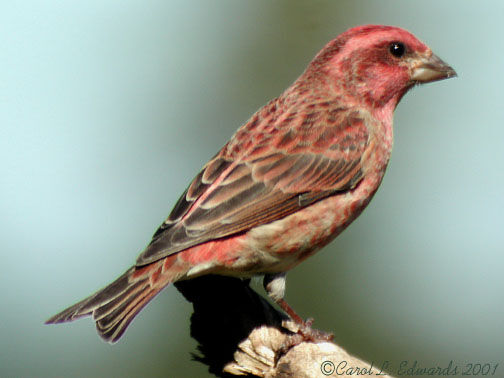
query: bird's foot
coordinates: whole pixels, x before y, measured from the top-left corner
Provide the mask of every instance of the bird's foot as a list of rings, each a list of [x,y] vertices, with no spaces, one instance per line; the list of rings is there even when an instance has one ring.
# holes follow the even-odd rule
[[[310,342],[314,343],[325,342],[333,342],[334,334],[326,332],[312,328],[312,326],[314,319],[310,318],[305,321],[300,322],[294,322],[298,329],[292,334],[287,336],[281,347],[279,351],[281,355],[285,354],[288,350],[304,342]]]
[[[296,332],[303,337],[303,341],[314,342],[330,342],[334,339],[334,334],[326,332],[312,328],[312,323],[313,325],[314,319],[309,317],[306,321],[299,325],[299,330]]]

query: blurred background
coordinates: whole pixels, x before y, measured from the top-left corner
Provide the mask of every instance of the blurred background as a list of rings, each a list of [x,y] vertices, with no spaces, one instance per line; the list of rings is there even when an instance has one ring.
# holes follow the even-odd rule
[[[2,263],[0,305],[0,377],[206,377],[206,367],[190,359],[197,345],[188,334],[191,307],[172,286],[147,306],[115,347],[100,341],[89,318],[66,326],[43,326],[43,320],[109,283],[131,265],[198,170],[252,113],[292,83],[324,44],[351,26],[368,23],[397,25],[410,30],[457,70],[459,78],[414,89],[402,101],[395,114],[395,148],[385,180],[365,213],[328,247],[292,271],[288,277],[287,300],[303,317],[314,316],[316,328],[334,332],[336,342],[352,353],[377,365],[386,360],[394,366],[405,360],[426,367],[482,363],[501,364],[495,376],[504,376],[504,267],[503,196],[504,134],[502,20],[504,4],[501,0],[478,2],[468,0],[407,2],[329,1],[95,1],[82,2],[38,1],[1,2],[0,9],[0,233]]]

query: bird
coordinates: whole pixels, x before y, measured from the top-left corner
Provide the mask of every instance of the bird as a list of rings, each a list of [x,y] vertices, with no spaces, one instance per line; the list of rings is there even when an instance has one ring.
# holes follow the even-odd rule
[[[206,163],[177,201],[168,217],[159,227],[133,266],[109,285],[47,320],[47,324],[68,322],[91,315],[101,338],[111,343],[117,342],[136,315],[163,289],[171,283],[210,274],[247,278],[263,276],[263,285],[269,297],[299,325],[310,326],[285,302],[286,273],[330,242],[361,214],[378,189],[390,158],[393,144],[393,113],[401,98],[415,85],[456,77],[456,72],[410,32],[398,27],[379,25],[362,25],[347,30],[325,45],[295,82],[279,96],[262,107],[245,122],[215,156]]]

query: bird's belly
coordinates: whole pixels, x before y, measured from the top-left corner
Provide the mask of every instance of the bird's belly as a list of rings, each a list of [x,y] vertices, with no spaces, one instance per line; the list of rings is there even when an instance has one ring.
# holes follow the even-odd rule
[[[326,198],[315,203],[282,219],[256,227],[245,233],[228,238],[211,241],[191,248],[180,253],[179,258],[191,266],[184,278],[188,278],[210,273],[241,277],[249,277],[260,274],[284,272],[292,268],[322,248],[342,232],[362,211],[370,201],[377,189],[383,175],[379,174],[374,175],[370,174],[361,181],[353,190]]]
[[[289,270],[326,245],[342,232],[362,211],[369,202],[376,191],[379,183],[374,180],[370,181],[365,179],[353,190],[345,193],[335,195],[322,200],[282,219],[255,228],[246,233],[242,243],[247,244],[247,252],[242,256],[248,256],[247,260],[256,262],[250,268],[260,273],[271,273]],[[235,261],[239,265],[241,261]]]

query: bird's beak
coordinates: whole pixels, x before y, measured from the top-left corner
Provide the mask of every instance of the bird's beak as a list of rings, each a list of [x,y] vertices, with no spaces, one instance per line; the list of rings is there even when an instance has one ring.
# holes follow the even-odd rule
[[[450,66],[433,53],[429,52],[428,56],[423,56],[418,58],[413,66],[411,76],[411,80],[417,83],[426,83],[446,79],[457,76],[455,70]]]

